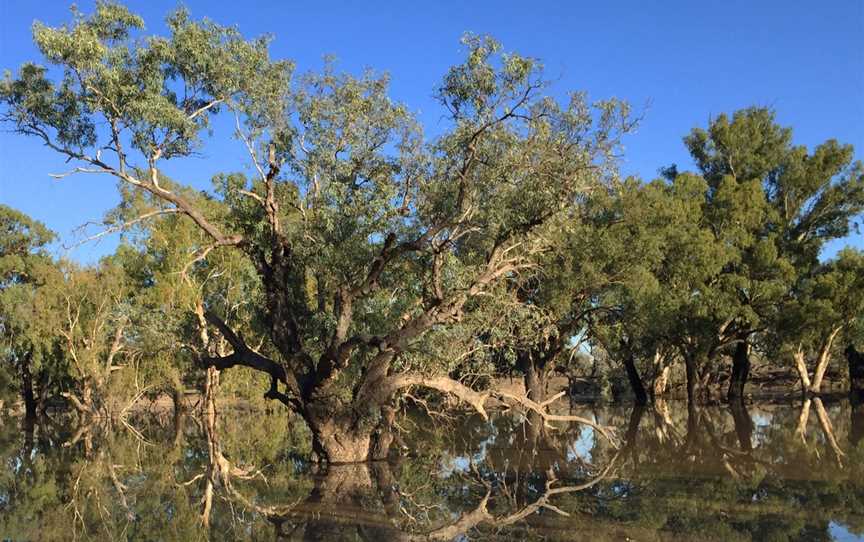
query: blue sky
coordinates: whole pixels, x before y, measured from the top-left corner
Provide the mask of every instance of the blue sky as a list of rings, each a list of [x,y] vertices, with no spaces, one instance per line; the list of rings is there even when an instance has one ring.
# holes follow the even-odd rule
[[[645,115],[638,132],[627,139],[622,172],[653,179],[660,167],[676,162],[682,170],[693,166],[680,140],[692,127],[705,126],[711,116],[754,104],[775,108],[780,124],[794,127],[794,142],[812,147],[830,137],[855,146],[858,159],[864,157],[864,0],[828,0],[818,3],[793,0],[543,2],[282,2],[259,0],[232,2],[190,0],[184,3],[196,18],[206,16],[222,24],[236,24],[246,36],[273,34],[272,57],[294,59],[300,72],[320,67],[325,53],[337,56],[341,68],[355,73],[367,67],[391,73],[392,95],[418,114],[428,133],[435,133],[442,114],[431,95],[447,68],[461,59],[459,37],[466,31],[491,34],[503,42],[505,49],[541,59],[554,83],[555,94],[584,89],[593,98],[618,97],[629,101]],[[55,181],[48,174],[68,170],[68,165],[31,139],[0,132],[0,200],[42,221],[70,241],[73,228],[97,219],[118,200],[111,180],[82,175]],[[34,19],[54,26],[69,20],[69,1],[0,0],[0,68],[15,70],[23,61],[40,59],[29,34]],[[247,166],[241,145],[227,137],[215,139],[200,158],[189,159],[167,171],[176,178],[204,188],[213,172],[244,170]],[[131,0],[126,4],[145,18],[149,33],[164,33],[164,17],[177,2]],[[88,263],[114,248],[112,240],[77,248],[66,254]],[[864,236],[858,234],[827,248],[828,256],[847,243],[864,248]],[[76,3],[85,12],[92,10],[92,0]]]

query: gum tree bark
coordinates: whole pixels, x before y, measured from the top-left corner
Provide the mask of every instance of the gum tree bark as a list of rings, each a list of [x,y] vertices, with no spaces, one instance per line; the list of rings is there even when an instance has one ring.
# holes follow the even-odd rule
[[[655,375],[651,386],[652,398],[656,399],[666,394],[671,367],[668,363],[667,365],[665,356],[658,351],[655,353],[654,362]]]

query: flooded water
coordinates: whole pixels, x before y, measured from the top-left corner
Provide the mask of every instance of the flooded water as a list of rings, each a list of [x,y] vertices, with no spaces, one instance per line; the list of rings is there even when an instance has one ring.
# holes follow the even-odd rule
[[[689,409],[677,402],[643,408],[574,406],[572,411],[616,428],[618,447],[576,424],[548,430],[513,413],[496,413],[488,423],[475,417],[444,420],[413,413],[400,419],[406,453],[394,461],[322,469],[309,462],[309,439],[301,423],[287,421],[284,412],[221,411],[215,427],[194,417],[140,415],[124,424],[73,429],[61,420],[23,432],[19,420],[5,419],[0,434],[0,539],[9,540],[586,540],[861,540],[864,533],[864,406],[813,401],[805,405],[754,405],[733,409],[725,405]]]

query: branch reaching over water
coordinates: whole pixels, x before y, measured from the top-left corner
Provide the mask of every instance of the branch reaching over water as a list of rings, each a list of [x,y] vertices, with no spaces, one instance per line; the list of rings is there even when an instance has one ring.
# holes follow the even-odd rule
[[[617,449],[619,445],[611,427],[604,426],[581,416],[555,414],[548,411],[551,405],[566,393],[562,391],[545,401],[538,403],[523,395],[518,395],[493,388],[482,392],[475,391],[456,380],[445,376],[427,376],[420,374],[406,373],[394,375],[385,379],[376,388],[376,398],[380,399],[389,398],[401,389],[413,386],[418,386],[433,389],[450,395],[469,405],[485,419],[489,419],[485,404],[490,398],[494,398],[515,403],[539,415],[547,427],[552,427],[551,422],[575,422],[591,427],[609,441],[611,445]]]

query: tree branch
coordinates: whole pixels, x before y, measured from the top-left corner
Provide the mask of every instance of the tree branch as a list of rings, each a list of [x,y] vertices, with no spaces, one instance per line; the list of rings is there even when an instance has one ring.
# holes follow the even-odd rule
[[[289,399],[290,406],[299,406],[298,400],[301,395],[299,385],[294,375],[290,373],[280,364],[250,349],[242,338],[235,333],[224,321],[210,311],[205,311],[204,315],[207,322],[216,327],[233,348],[234,352],[228,356],[216,357],[205,357],[201,359],[206,366],[211,366],[221,370],[227,369],[238,365],[248,367],[269,374],[273,380],[283,382],[293,396]],[[271,380],[271,390],[264,396],[272,396],[278,398],[273,392],[273,384]]]
[[[611,427],[604,426],[583,417],[572,415],[562,415],[550,413],[548,407],[566,393],[562,391],[549,399],[540,403],[534,401],[525,396],[520,396],[494,389],[478,392],[451,378],[444,376],[428,376],[412,373],[403,373],[388,377],[376,385],[370,395],[363,398],[364,403],[370,401],[382,403],[388,400],[399,390],[411,386],[419,386],[437,390],[455,397],[473,407],[484,419],[489,419],[485,406],[488,400],[493,397],[514,402],[539,415],[547,427],[552,427],[551,422],[574,422],[589,426],[602,435],[613,447],[618,448],[618,442]]]

